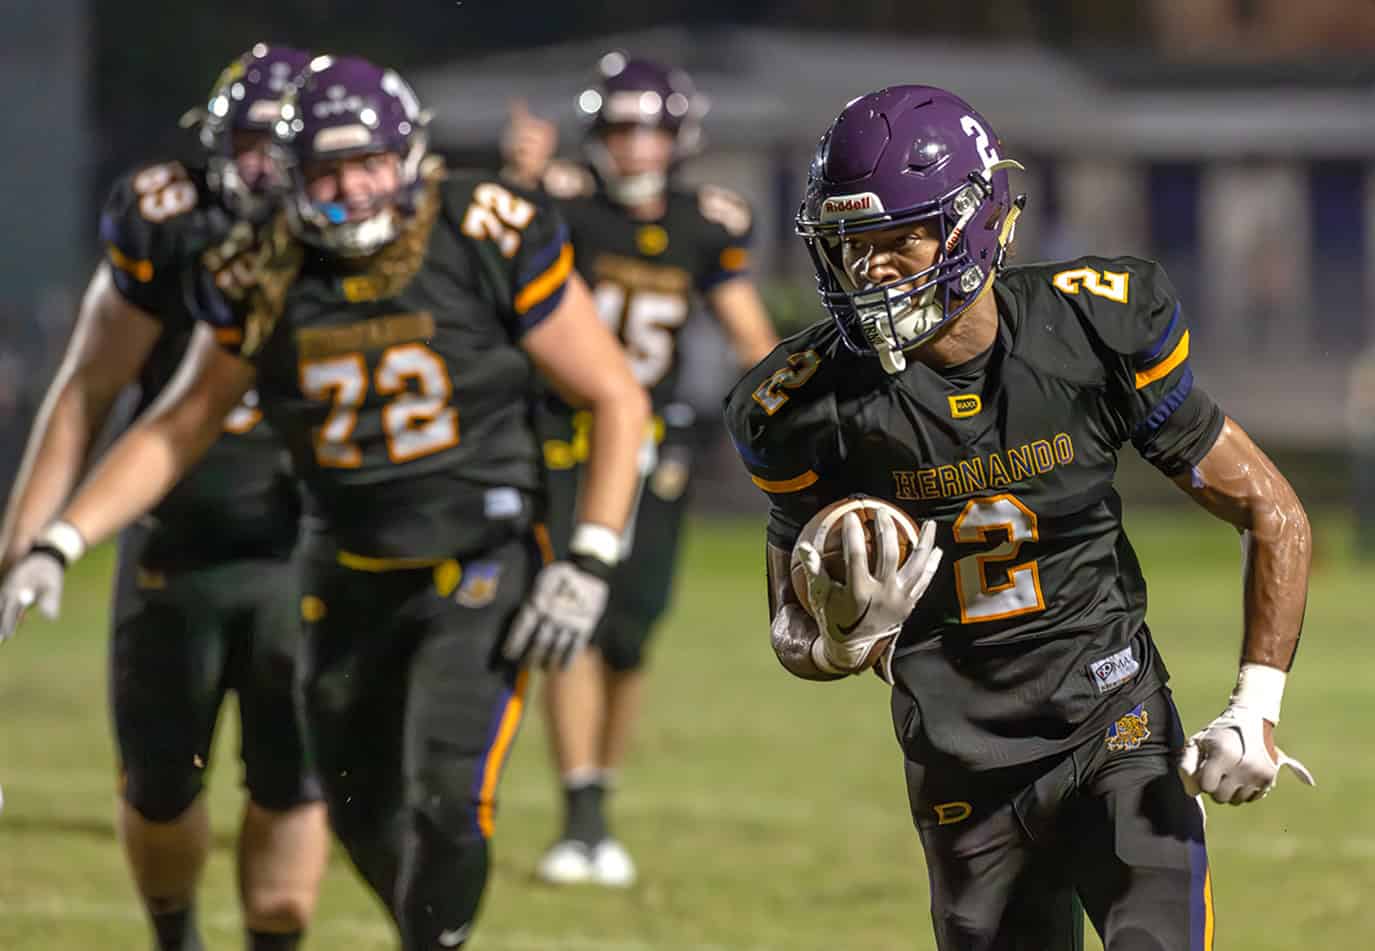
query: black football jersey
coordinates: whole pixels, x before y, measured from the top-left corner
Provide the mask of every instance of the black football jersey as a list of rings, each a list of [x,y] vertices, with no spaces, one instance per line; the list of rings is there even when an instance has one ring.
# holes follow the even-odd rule
[[[575,253],[575,265],[593,292],[600,317],[621,340],[638,381],[649,391],[656,412],[674,399],[679,375],[678,335],[690,315],[697,296],[748,271],[752,222],[750,208],[743,198],[726,189],[710,185],[691,190],[670,187],[663,216],[653,221],[634,219],[607,197],[588,168],[567,163],[554,163],[544,177],[544,189],[557,203],[569,226]]]
[[[895,655],[896,686],[916,699],[916,722],[907,725],[911,756],[949,759],[976,770],[1029,761],[1066,749],[1165,682],[1167,675],[1145,626],[1146,588],[1135,554],[1122,528],[1120,499],[1113,486],[1118,450],[1128,443],[1168,475],[1188,470],[1211,448],[1223,423],[1221,411],[1192,381],[1189,331],[1173,289],[1159,265],[1138,258],[1090,258],[1007,269],[993,284],[1001,322],[995,346],[969,364],[939,372],[915,360],[900,375],[887,375],[876,360],[849,352],[829,320],[788,339],[737,385],[724,404],[729,431],[754,481],[771,499],[768,540],[789,551],[806,521],[822,506],[854,492],[884,498],[921,520],[936,519],[944,557],[935,579],[904,627]]]
[[[150,406],[171,379],[185,354],[195,322],[187,291],[186,275],[203,250],[226,235],[234,222],[205,183],[203,173],[174,162],[143,166],[116,182],[106,202],[100,221],[100,234],[114,286],[125,299],[162,323],[162,333],[140,372],[138,413]],[[225,435],[152,513],[157,524],[144,551],[144,563],[167,566],[286,551],[294,544],[298,501],[282,452],[257,407],[256,394],[251,394],[225,420]]]
[[[573,254],[562,219],[538,199],[480,177],[455,175],[426,185],[417,210],[397,240],[351,267],[348,259],[323,255],[289,240],[301,260],[279,310],[268,320],[213,295],[203,312],[232,350],[255,363],[261,408],[291,450],[295,470],[304,482],[310,514],[320,517],[349,556],[382,566],[440,559],[481,550],[528,524],[542,497],[541,471],[530,419],[534,382],[533,364],[518,344],[522,336],[558,307],[572,268]]]

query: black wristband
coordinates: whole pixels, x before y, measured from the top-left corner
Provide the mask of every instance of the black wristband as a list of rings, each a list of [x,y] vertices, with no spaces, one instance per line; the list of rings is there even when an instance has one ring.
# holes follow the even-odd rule
[[[610,581],[616,566],[608,563],[597,557],[580,553],[574,553],[569,556],[568,561],[581,570],[604,581]]]
[[[69,564],[66,556],[59,548],[47,543],[42,542],[32,545],[27,554],[42,554],[53,558],[57,561],[64,571],[68,568]]]

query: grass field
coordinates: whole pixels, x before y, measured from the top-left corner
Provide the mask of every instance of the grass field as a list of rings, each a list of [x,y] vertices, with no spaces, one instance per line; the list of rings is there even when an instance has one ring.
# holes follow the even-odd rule
[[[790,679],[776,666],[766,643],[759,525],[751,521],[694,522],[680,595],[657,651],[652,704],[616,803],[618,830],[641,863],[642,882],[627,893],[552,890],[532,883],[529,870],[555,831],[556,813],[541,724],[530,716],[504,783],[492,880],[476,948],[630,951],[634,949],[931,949],[925,872],[910,821],[883,688],[871,677],[823,687]],[[1289,780],[1262,804],[1209,812],[1220,950],[1356,949],[1375,940],[1375,761],[1375,634],[1365,609],[1372,584],[1343,554],[1347,541],[1340,522],[1320,520],[1319,553],[1302,656],[1287,697],[1281,740],[1313,769],[1322,785],[1310,791]],[[0,819],[0,950],[146,949],[144,925],[112,829],[114,774],[105,708],[105,592],[111,559],[104,551],[83,563],[72,577],[65,617],[56,625],[34,621],[0,653],[0,777],[6,800]],[[1129,522],[1151,582],[1151,621],[1174,677],[1177,700],[1191,729],[1217,713],[1231,686],[1239,635],[1238,555],[1234,533],[1200,514],[1149,510]],[[229,716],[218,740],[212,789],[217,841],[201,900],[201,921],[209,948],[239,948],[232,875],[232,832],[237,813],[237,744]],[[336,853],[309,948],[392,949],[394,945],[380,912]]]

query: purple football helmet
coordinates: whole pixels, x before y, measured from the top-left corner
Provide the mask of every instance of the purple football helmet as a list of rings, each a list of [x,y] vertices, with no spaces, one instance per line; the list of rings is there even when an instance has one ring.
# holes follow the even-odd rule
[[[701,140],[701,121],[709,106],[706,98],[697,92],[689,76],[683,71],[666,67],[646,59],[632,58],[620,50],[604,54],[599,61],[597,82],[582,91],[577,98],[578,112],[590,125],[585,147],[589,160],[602,179],[611,198],[623,204],[635,204],[658,197],[667,185],[667,170],[644,172],[633,175],[619,174],[603,143],[603,136],[608,129],[620,126],[639,126],[664,130],[674,137],[672,161],[676,162],[693,154],[699,149]]]
[[[904,85],[886,88],[851,100],[822,137],[810,168],[805,197],[796,219],[796,231],[804,238],[816,270],[819,294],[852,351],[877,355],[889,373],[901,372],[906,363],[903,351],[922,344],[959,315],[992,284],[1025,198],[1010,193],[1007,170],[1021,165],[998,155],[999,143],[987,121],[962,99],[937,87]],[[923,221],[936,220],[943,247],[935,263],[918,273],[876,285],[845,271],[841,245],[847,236]]]
[[[290,47],[259,43],[225,68],[215,83],[206,106],[189,112],[183,122],[199,124],[199,139],[207,153],[207,181],[221,196],[226,206],[238,216],[254,219],[262,217],[271,207],[268,183],[264,178],[251,182],[245,181],[235,160],[233,131],[269,132],[278,118],[281,97],[294,76],[306,66],[310,54]]]
[[[286,206],[291,227],[301,239],[343,256],[365,256],[394,240],[400,229],[400,217],[411,212],[422,180],[421,167],[428,145],[426,126],[430,118],[410,86],[397,73],[357,57],[316,56],[289,86],[282,100],[281,115],[273,127],[272,157],[286,188]],[[305,172],[306,163],[393,152],[400,159],[400,181],[397,191],[378,197],[364,214],[352,213],[343,201],[316,202],[310,197]]]

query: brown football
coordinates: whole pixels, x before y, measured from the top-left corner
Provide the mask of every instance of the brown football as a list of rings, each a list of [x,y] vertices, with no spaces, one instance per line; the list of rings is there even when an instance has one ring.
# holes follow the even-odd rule
[[[821,552],[823,567],[830,577],[841,582],[845,581],[846,572],[841,525],[843,516],[851,512],[857,514],[864,529],[869,568],[872,572],[876,567],[876,513],[881,509],[889,511],[899,530],[899,561],[904,560],[916,543],[920,527],[909,514],[895,505],[875,497],[854,495],[830,504],[816,513],[803,528],[797,542],[809,541]],[[805,610],[814,614],[808,598],[805,572],[795,544],[790,565],[790,572],[794,591]]]

